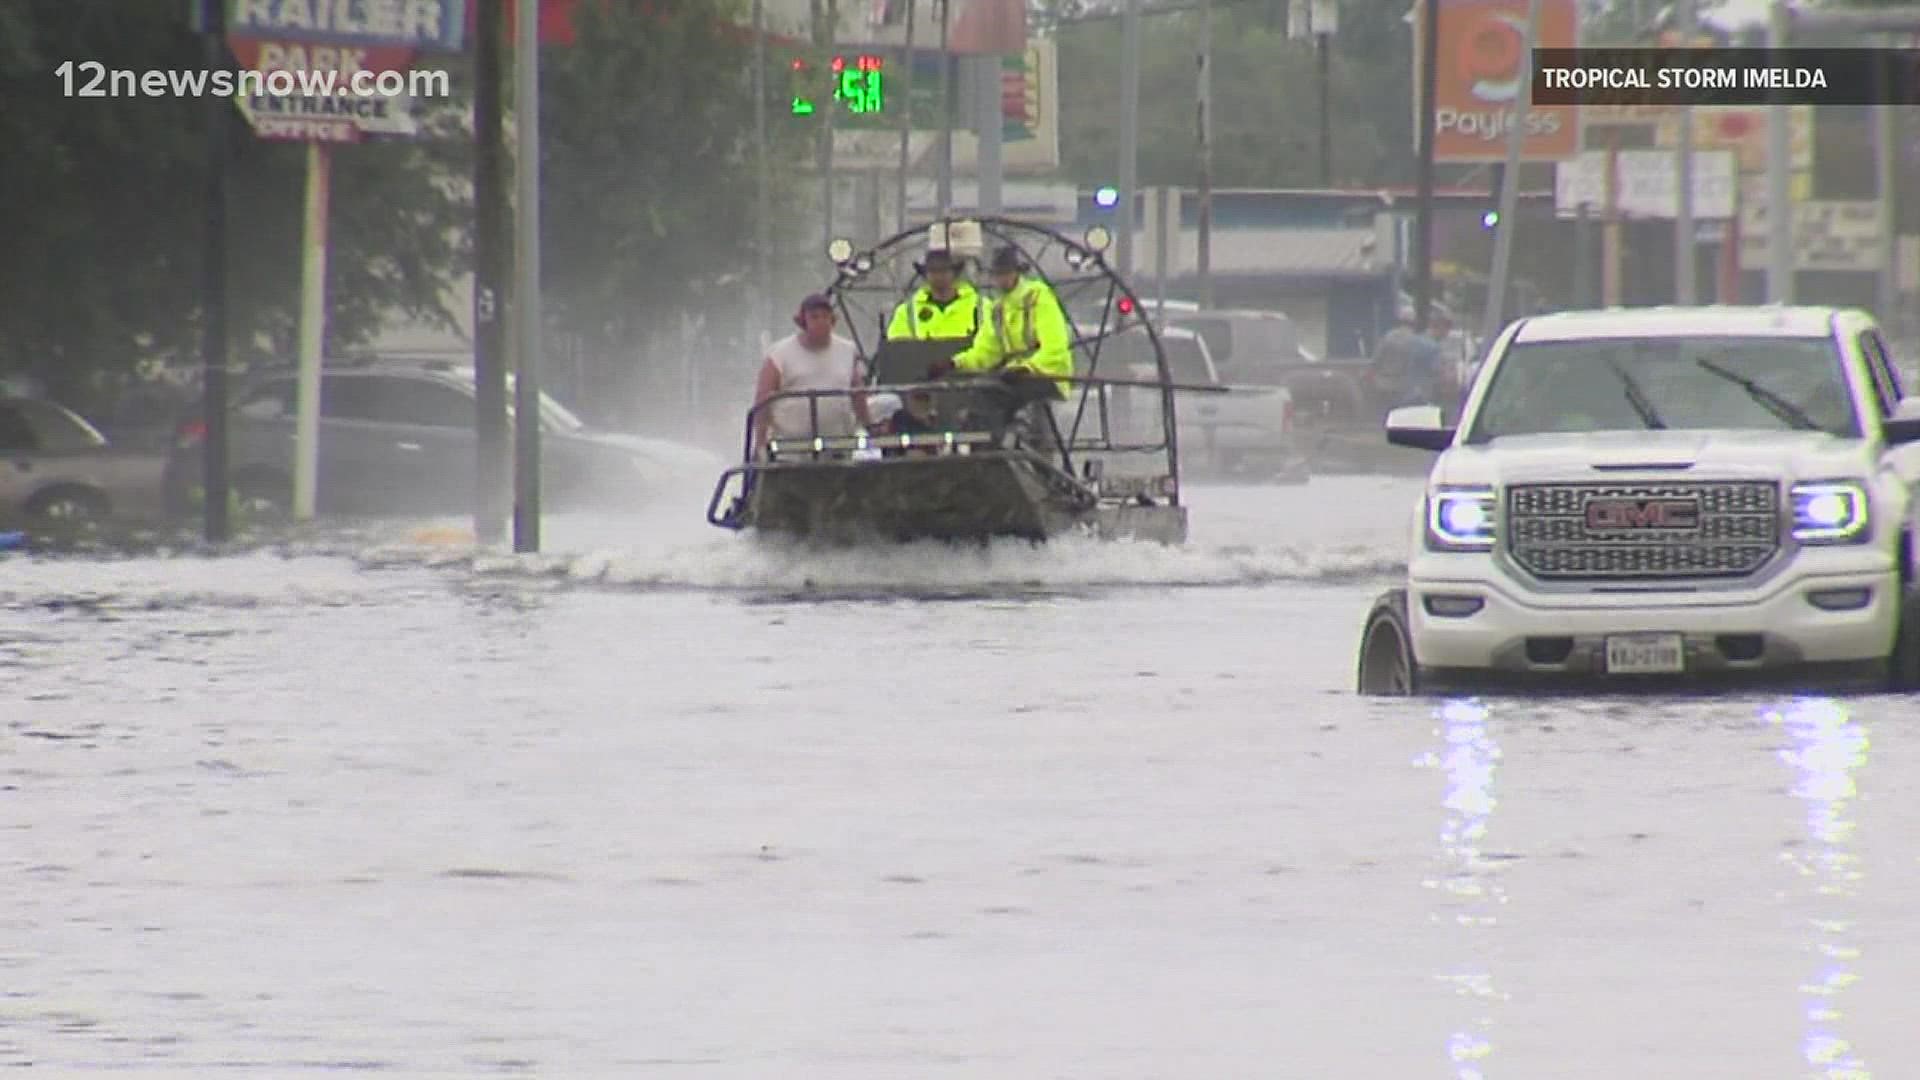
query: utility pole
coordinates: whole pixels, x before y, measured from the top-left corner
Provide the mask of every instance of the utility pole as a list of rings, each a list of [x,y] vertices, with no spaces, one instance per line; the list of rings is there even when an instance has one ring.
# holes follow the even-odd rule
[[[516,168],[517,191],[515,260],[518,267],[515,291],[515,327],[518,333],[517,370],[514,382],[516,466],[515,470],[514,543],[516,552],[527,553],[540,551],[540,437],[542,414],[538,376],[541,357],[539,87],[539,0],[518,0],[517,21],[515,110],[518,141]]]
[[[1898,316],[1899,280],[1896,171],[1900,152],[1900,127],[1895,106],[1884,102],[1873,109],[1879,236],[1882,247],[1881,269],[1877,297],[1877,315],[1883,323],[1892,324]],[[1879,63],[1883,100],[1890,103],[1892,70],[1884,55]],[[1886,49],[1896,48],[1895,40],[1888,34],[1877,43]]]
[[[951,0],[939,0],[940,20],[939,42],[942,112],[937,183],[937,218],[944,219],[950,214],[953,204],[953,127],[954,123],[957,73],[950,47],[950,14]]]
[[[207,100],[205,216],[201,295],[203,407],[206,428],[203,485],[205,539],[214,544],[230,539],[228,452],[228,405],[227,380],[229,357],[226,292],[228,131],[233,102],[215,94]],[[204,0],[202,11],[205,58],[209,70],[227,70],[225,0]]]
[[[898,185],[896,195],[896,231],[905,231],[908,220],[908,193],[911,158],[910,144],[912,127],[912,85],[915,68],[915,42],[916,12],[920,0],[908,0],[907,7],[899,92],[902,103],[899,151]]]
[[[1676,158],[1677,172],[1677,207],[1675,221],[1675,246],[1676,304],[1689,305],[1696,303],[1697,264],[1693,204],[1693,117],[1691,106],[1682,104],[1679,111]],[[1691,48],[1697,22],[1693,0],[1677,0],[1676,20],[1683,47]]]
[[[1789,304],[1794,302],[1796,254],[1793,244],[1793,209],[1791,205],[1791,172],[1789,107],[1781,101],[1768,108],[1768,157],[1767,164],[1768,194],[1766,211],[1769,228],[1767,299],[1768,303]],[[1769,11],[1768,46],[1772,49],[1784,49],[1789,44],[1791,15],[1784,0],[1772,0]]]
[[[476,491],[475,537],[480,544],[496,545],[506,536],[511,470],[506,398],[507,345],[503,315],[510,247],[505,220],[505,178],[501,56],[503,44],[502,0],[481,0],[476,10],[475,73],[475,144],[474,177],[475,225],[474,353],[476,386]]]
[[[1126,0],[1123,24],[1123,42],[1121,64],[1121,111],[1120,122],[1118,227],[1116,231],[1116,256],[1120,275],[1130,277],[1133,269],[1134,237],[1136,221],[1137,158],[1141,37],[1141,0]]]
[[[1200,47],[1198,57],[1197,127],[1199,180],[1198,185],[1197,270],[1200,306],[1207,309],[1213,306],[1211,266],[1212,156],[1211,64],[1213,43],[1212,20],[1213,0],[1201,0],[1200,23]]]
[[[1319,126],[1319,153],[1321,186],[1326,189],[1333,188],[1332,147],[1332,133],[1330,115],[1330,57],[1332,36],[1336,31],[1332,14],[1337,10],[1332,0],[1316,0],[1312,12],[1314,16],[1312,29],[1315,43],[1318,92]]]
[[[753,82],[756,138],[755,145],[757,180],[756,203],[756,260],[758,301],[755,306],[756,335],[765,333],[772,326],[772,238],[768,134],[767,35],[765,23],[764,0],[753,0],[754,64]]]
[[[835,236],[834,222],[836,206],[835,190],[834,145],[835,118],[838,110],[837,82],[834,94],[828,96],[823,112],[820,136],[819,152],[823,183],[823,225],[824,235],[820,250],[824,251]],[[826,15],[823,28],[819,15],[820,0],[813,0],[816,35],[823,35],[827,54],[831,57],[837,46],[838,14],[838,0],[826,0]]]
[[[1527,125],[1526,119],[1532,105],[1530,64],[1532,51],[1539,34],[1542,0],[1529,0],[1525,36],[1519,55],[1517,76],[1518,87],[1510,117],[1505,161],[1499,195],[1499,216],[1496,222],[1495,250],[1489,282],[1488,299],[1482,330],[1482,340],[1492,341],[1503,326],[1517,203],[1517,193]]]
[[[1000,54],[988,52],[974,57],[977,147],[976,160],[977,193],[976,205],[983,214],[999,214],[1003,208],[1003,147],[1002,58]]]
[[[1439,0],[1421,0],[1420,66],[1421,104],[1417,185],[1418,195],[1415,239],[1415,327],[1423,332],[1427,329],[1432,301],[1434,183],[1439,12]]]

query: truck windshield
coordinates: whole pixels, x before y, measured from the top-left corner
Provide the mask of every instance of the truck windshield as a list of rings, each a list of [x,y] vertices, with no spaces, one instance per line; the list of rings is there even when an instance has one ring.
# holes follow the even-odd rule
[[[1483,442],[1503,436],[1654,429],[1805,430],[1855,437],[1862,433],[1849,392],[1841,355],[1832,341],[1824,338],[1729,337],[1725,338],[1628,338],[1522,344],[1509,349],[1499,364],[1475,418],[1468,442]]]

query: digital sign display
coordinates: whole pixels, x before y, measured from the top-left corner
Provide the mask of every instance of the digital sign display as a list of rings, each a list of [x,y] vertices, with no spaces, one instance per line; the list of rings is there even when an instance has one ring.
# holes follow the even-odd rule
[[[857,117],[876,117],[884,112],[886,104],[884,58],[871,54],[833,56],[823,73],[805,58],[794,58],[789,64],[792,87],[790,112],[798,118],[817,114],[821,95],[828,95],[846,114]]]

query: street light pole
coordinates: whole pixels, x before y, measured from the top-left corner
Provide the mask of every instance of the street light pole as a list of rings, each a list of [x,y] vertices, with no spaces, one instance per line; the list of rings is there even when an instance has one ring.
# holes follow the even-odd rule
[[[937,218],[943,219],[950,214],[953,204],[953,132],[957,76],[953,56],[950,50],[950,14],[951,0],[939,0],[940,21],[939,40],[942,113],[939,144],[939,158],[937,180]]]
[[[515,102],[518,149],[516,168],[517,189],[515,262],[519,265],[515,288],[515,328],[518,334],[517,369],[514,384],[515,481],[514,542],[516,552],[527,553],[540,551],[540,433],[542,414],[538,375],[542,324],[540,294],[539,0],[520,0],[517,13],[516,84]]]
[[[1414,242],[1415,314],[1416,328],[1424,332],[1428,325],[1432,301],[1433,277],[1433,235],[1437,76],[1439,20],[1439,0],[1421,0],[1420,65],[1421,88],[1417,211]]]
[[[232,537],[229,498],[228,395],[229,333],[227,315],[227,196],[228,130],[233,104],[215,94],[207,100],[205,220],[201,291],[203,412],[206,429],[204,446],[203,509],[205,538],[212,543],[223,543]],[[206,0],[201,17],[205,32],[205,57],[210,70],[227,69],[225,0]]]
[[[765,23],[764,0],[752,0],[755,49],[753,86],[754,90],[756,173],[756,270],[758,301],[755,307],[755,334],[764,333],[772,326],[772,243],[770,181],[768,146],[767,32]]]

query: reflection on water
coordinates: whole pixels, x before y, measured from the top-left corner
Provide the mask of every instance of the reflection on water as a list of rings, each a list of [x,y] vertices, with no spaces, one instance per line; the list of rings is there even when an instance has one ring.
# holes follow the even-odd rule
[[[1840,998],[1859,977],[1852,969],[1860,950],[1848,942],[1853,927],[1846,911],[1847,901],[1858,894],[1859,858],[1850,851],[1855,825],[1846,815],[1857,792],[1853,772],[1865,764],[1869,741],[1864,727],[1851,719],[1844,703],[1828,699],[1803,699],[1768,713],[1769,722],[1782,726],[1793,743],[1780,751],[1782,758],[1800,771],[1793,793],[1808,803],[1808,843],[1802,851],[1790,851],[1784,856],[1789,865],[1814,882],[1816,899],[1812,907],[1813,951],[1821,958],[1815,977],[1800,986],[1807,999],[1804,1053],[1816,1076],[1836,1080],[1868,1080],[1872,1072],[1841,1033],[1843,1015]]]
[[[1476,1014],[1449,1036],[1447,1052],[1460,1080],[1483,1080],[1482,1070],[1491,1053],[1492,1004],[1504,1000],[1485,962],[1475,962],[1477,932],[1489,930],[1498,923],[1494,912],[1507,899],[1497,879],[1498,863],[1487,858],[1481,848],[1496,801],[1493,780],[1501,752],[1488,727],[1489,710],[1477,701],[1449,701],[1439,709],[1441,751],[1423,756],[1421,764],[1442,769],[1447,780],[1442,803],[1446,814],[1439,839],[1450,870],[1444,878],[1426,881],[1424,886],[1443,894],[1434,919],[1451,921],[1466,930],[1468,962],[1441,976],[1458,994],[1476,1002]]]

